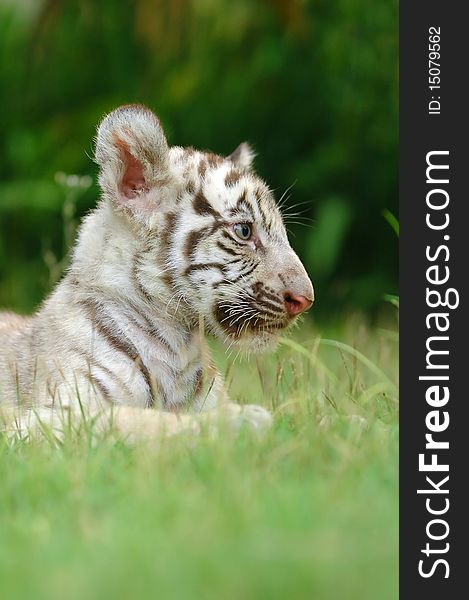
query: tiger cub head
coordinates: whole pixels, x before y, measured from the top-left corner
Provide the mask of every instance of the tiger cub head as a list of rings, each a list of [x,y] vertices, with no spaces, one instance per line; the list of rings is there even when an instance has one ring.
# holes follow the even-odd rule
[[[98,128],[96,142],[96,160],[100,167],[99,181],[102,192],[102,200],[132,233],[136,287],[157,310],[162,309],[174,319],[197,324],[202,315],[209,331],[226,343],[251,351],[261,351],[272,347],[281,333],[312,305],[314,298],[313,286],[301,262],[289,244],[281,214],[271,191],[252,169],[253,153],[248,144],[242,143],[230,156],[224,157],[190,148],[169,147],[159,119],[145,106],[129,105],[117,109],[105,117]]]

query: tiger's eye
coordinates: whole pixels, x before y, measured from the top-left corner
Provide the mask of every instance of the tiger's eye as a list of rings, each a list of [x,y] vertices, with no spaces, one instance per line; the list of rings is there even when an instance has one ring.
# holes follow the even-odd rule
[[[250,239],[249,238],[251,237],[252,233],[252,228],[250,224],[246,223],[239,223],[234,225],[233,229],[235,233],[240,239],[245,241]]]

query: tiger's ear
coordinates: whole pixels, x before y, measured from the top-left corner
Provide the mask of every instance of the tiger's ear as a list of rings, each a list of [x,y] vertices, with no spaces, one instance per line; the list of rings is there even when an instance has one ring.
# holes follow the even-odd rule
[[[168,159],[169,150],[165,135],[159,120],[151,110],[141,105],[126,105],[115,110],[106,116],[99,125],[96,138],[95,160],[100,165],[99,183],[103,193],[120,207],[135,212],[151,208],[151,199],[148,194],[153,188],[166,182],[169,176]]]
[[[255,156],[255,152],[247,142],[242,142],[228,157],[235,166],[241,168],[245,168],[247,169],[251,167]]]

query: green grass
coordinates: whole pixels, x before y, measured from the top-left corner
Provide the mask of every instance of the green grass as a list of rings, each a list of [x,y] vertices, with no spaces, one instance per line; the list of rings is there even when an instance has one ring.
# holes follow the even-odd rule
[[[328,331],[326,337],[342,341],[341,347],[318,342],[319,331],[302,328],[272,356],[233,364],[218,350],[219,361],[226,371],[232,398],[242,402],[258,402],[274,409],[275,428],[261,440],[245,431],[236,439],[171,439],[156,447],[131,447],[105,438],[92,445],[86,435],[69,438],[57,449],[44,442],[0,444],[0,598],[33,599],[208,598],[212,599],[289,598],[355,600],[397,598],[398,493],[397,478],[397,333],[388,329],[369,329],[361,319],[354,318],[338,331]],[[364,421],[348,418],[358,414]]]

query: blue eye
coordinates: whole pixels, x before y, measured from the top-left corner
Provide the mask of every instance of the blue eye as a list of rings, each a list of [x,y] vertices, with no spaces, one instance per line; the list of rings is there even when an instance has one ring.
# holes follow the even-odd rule
[[[238,223],[233,226],[233,229],[235,233],[240,239],[245,241],[249,240],[252,234],[252,228],[250,224],[246,223]]]

